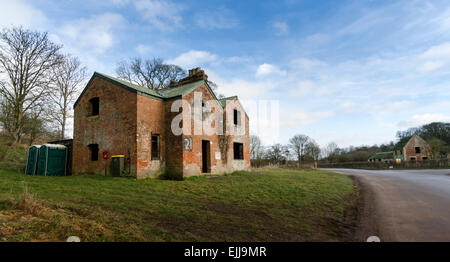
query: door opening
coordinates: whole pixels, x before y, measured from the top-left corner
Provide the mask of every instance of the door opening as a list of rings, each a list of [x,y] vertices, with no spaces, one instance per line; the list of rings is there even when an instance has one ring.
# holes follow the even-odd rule
[[[210,141],[202,140],[202,173],[210,173]]]

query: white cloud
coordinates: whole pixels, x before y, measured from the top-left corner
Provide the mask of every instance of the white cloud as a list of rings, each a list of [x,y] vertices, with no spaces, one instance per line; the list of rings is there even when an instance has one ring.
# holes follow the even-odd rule
[[[12,0],[0,0],[0,8],[1,12],[0,19],[0,27],[8,27],[12,25],[18,26],[22,25],[28,28],[39,28],[43,26],[47,23],[47,19],[44,13],[30,5],[24,1],[20,0],[10,1]]]
[[[434,46],[433,46],[423,53],[422,57],[425,58],[433,58],[450,57],[450,42],[449,42],[438,45]]]
[[[418,67],[418,71],[422,73],[425,73],[434,71],[444,66],[445,64],[444,62],[440,61],[428,61]]]
[[[165,0],[139,0],[134,3],[137,11],[139,11],[143,19],[145,20],[158,29],[164,31],[172,30],[176,28],[181,26],[182,18],[180,13],[183,9],[183,6],[179,4],[175,4],[169,1]]]
[[[450,115],[441,114],[437,113],[428,113],[424,114],[417,114],[413,116],[409,119],[402,121],[401,120],[398,124],[399,127],[404,127],[406,128],[411,127],[415,127],[419,126],[433,122],[450,122]]]
[[[135,49],[138,54],[143,55],[143,56],[148,54],[149,52],[153,51],[153,47],[151,45],[139,44]]]
[[[57,31],[58,37],[63,43],[63,44],[75,49],[83,49],[91,51],[98,54],[103,53],[117,42],[114,32],[115,30],[125,23],[125,21],[121,15],[114,13],[106,13],[99,15],[95,15],[88,18],[84,18],[66,23],[60,28]]]
[[[217,61],[218,57],[217,55],[206,51],[195,50],[191,50],[187,52],[182,54],[175,58],[167,61],[167,63],[178,65],[184,68],[190,68],[202,66]]]
[[[256,72],[256,76],[259,77],[276,74],[277,75],[286,75],[286,71],[281,70],[277,67],[271,64],[264,63],[264,64],[259,65]]]
[[[242,79],[237,78],[230,81],[225,81],[222,79],[216,77],[210,79],[214,81],[218,84],[218,93],[224,94],[226,96],[231,96],[238,95],[240,99],[245,99],[249,100],[254,99],[266,99],[271,98],[270,94],[272,90],[276,88],[276,84],[272,82],[268,81],[249,81]]]
[[[322,67],[327,66],[327,65],[328,64],[323,61],[316,59],[298,58],[299,59],[294,59],[291,63],[292,67],[296,69],[305,70],[310,70],[318,67]]]
[[[398,101],[389,103],[385,103],[381,105],[377,105],[372,107],[373,113],[376,114],[389,114],[398,113],[398,111],[408,111],[408,109],[413,107],[416,103],[412,101],[408,101],[404,100],[405,101]]]
[[[329,95],[333,93],[333,90],[332,90],[326,86],[323,86],[321,83],[310,80],[300,80],[298,83],[297,87],[290,88],[289,92],[288,92],[290,96],[297,97],[303,97],[311,95],[316,96],[324,96]]]
[[[344,111],[345,112],[354,112],[359,109],[358,105],[356,103],[349,101],[344,101],[339,104],[338,108]]]
[[[442,44],[433,46],[428,49],[424,53],[417,56],[419,66],[418,66],[417,70],[422,73],[426,73],[433,72],[444,67],[449,66],[450,62],[449,63],[450,55],[450,41]]]
[[[283,35],[289,33],[289,25],[285,22],[276,21],[272,23],[272,26],[276,31],[278,35]]]
[[[281,129],[286,128],[296,128],[312,124],[320,121],[327,118],[333,117],[336,113],[332,111],[318,111],[310,112],[297,108],[296,108],[289,111],[283,110],[280,117],[281,121],[280,120]]]
[[[216,10],[210,10],[203,12],[197,13],[194,17],[195,23],[200,27],[206,29],[227,29],[236,27],[238,24],[238,20],[235,14],[230,10],[226,8],[221,7]]]

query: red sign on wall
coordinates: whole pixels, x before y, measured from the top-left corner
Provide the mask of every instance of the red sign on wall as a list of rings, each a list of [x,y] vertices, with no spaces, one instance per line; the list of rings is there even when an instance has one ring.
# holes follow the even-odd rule
[[[105,150],[104,152],[103,150],[103,154],[101,155],[103,155],[103,159],[105,159],[105,160],[110,158],[110,156],[109,152]]]

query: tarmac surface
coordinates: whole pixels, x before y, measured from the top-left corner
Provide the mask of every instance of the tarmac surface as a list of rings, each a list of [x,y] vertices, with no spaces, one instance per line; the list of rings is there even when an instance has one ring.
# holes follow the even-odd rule
[[[324,169],[354,176],[360,184],[362,199],[362,205],[359,224],[356,236],[356,241],[366,241],[369,236],[378,236],[382,241],[391,242],[421,242],[450,241],[450,169],[416,170],[371,170],[349,169]]]

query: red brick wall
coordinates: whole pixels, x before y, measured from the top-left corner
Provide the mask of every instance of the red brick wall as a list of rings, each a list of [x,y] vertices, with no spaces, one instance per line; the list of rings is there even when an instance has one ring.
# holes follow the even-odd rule
[[[137,145],[137,178],[156,177],[160,175],[160,169],[165,165],[165,150],[166,138],[164,122],[164,117],[165,113],[164,102],[155,98],[147,97],[149,96],[137,95],[137,135],[136,139]],[[160,150],[160,160],[152,160],[151,143],[151,135],[159,135]]]
[[[165,101],[164,109],[165,111],[164,120],[164,124],[165,130],[164,130],[166,145],[165,153],[166,163],[166,167],[177,172],[182,172],[183,151],[182,142],[182,136],[177,136],[171,131],[171,127],[172,119],[177,116],[181,112],[171,112],[171,108],[172,104],[176,99]]]
[[[181,112],[171,112],[171,106],[176,99],[164,101],[138,94],[116,85],[100,77],[95,77],[75,107],[73,173],[104,173],[105,162],[101,157],[101,153],[106,150],[113,155],[121,154],[126,156],[129,149],[132,157],[130,165],[126,164],[126,170],[131,169],[131,175],[142,178],[159,176],[165,167],[183,172],[183,176],[197,175],[201,173],[202,165],[202,140],[210,141],[210,169],[211,173],[231,172],[237,170],[250,168],[249,121],[239,103],[235,100],[227,106],[227,110],[231,110],[231,117],[234,108],[241,111],[242,120],[242,126],[245,130],[245,134],[241,136],[233,135],[228,136],[212,134],[194,135],[194,119],[191,115],[191,123],[187,124],[187,119],[183,112],[183,128],[191,125],[192,151],[185,151],[183,147],[183,136],[173,134],[171,128],[172,120]],[[214,110],[219,110],[226,120],[226,117],[223,110],[206,87],[203,85],[182,98],[189,102],[193,111],[194,96],[195,92],[200,92],[204,101],[214,101]],[[151,160],[151,134],[158,134],[160,138],[160,160]],[[95,97],[100,97],[100,111],[98,116],[88,117],[90,106],[89,100]],[[240,142],[244,144],[244,160],[233,160],[233,142]],[[90,144],[99,144],[99,161],[91,161],[88,146]],[[216,130],[224,128],[214,122],[213,126]],[[216,152],[220,152],[220,159],[216,159]],[[202,113],[204,119],[211,113]],[[231,118],[231,125],[235,128]]]
[[[429,161],[431,158],[431,150],[429,146],[426,141],[421,138],[417,136],[413,136],[408,142],[403,149],[404,159],[404,160],[409,161],[413,157],[414,157],[416,161],[422,161],[425,156]],[[420,153],[417,154],[415,150],[416,147],[420,147]]]
[[[210,142],[209,158],[210,160],[210,172],[215,173],[224,172],[223,166],[224,166],[223,156],[218,161],[215,157],[216,152],[221,152],[221,148],[219,146],[219,138],[216,131],[211,135],[202,130],[202,135],[195,135],[194,120],[193,113],[194,115],[194,97],[196,92],[202,94],[202,99],[205,101],[214,101],[212,105],[213,110],[218,110],[222,115],[222,109],[219,103],[214,98],[204,84],[190,93],[183,97],[190,104],[192,109],[190,125],[191,129],[192,147],[192,151],[183,151],[183,172],[184,176],[188,176],[201,174],[202,170],[202,139]],[[205,119],[214,113],[202,113],[202,118]],[[210,126],[214,130],[218,130],[221,126],[216,126],[216,122]],[[186,122],[187,120],[185,115],[182,121]]]
[[[73,173],[104,173],[105,162],[102,158],[102,152],[106,150],[113,155],[126,155],[129,148],[131,155],[131,171],[134,175],[136,171],[136,158],[137,154],[136,147],[136,108],[137,94],[127,90],[99,77],[95,77],[91,82],[89,87],[85,92],[78,102],[74,110],[74,118]],[[95,97],[99,97],[100,101],[99,106],[99,115],[89,117],[90,104],[89,100]],[[99,144],[99,161],[91,161],[88,144]],[[129,166],[126,162],[127,171]]]
[[[236,170],[242,170],[250,168],[249,121],[237,100],[232,101],[226,108],[226,110],[231,110],[231,116],[233,116],[233,109],[237,109],[241,112],[242,122],[242,126],[245,130],[244,135],[227,135],[223,129],[224,125],[220,126],[215,123],[211,125],[214,129],[222,129],[223,135],[216,135],[217,130],[212,136],[204,133],[201,135],[195,135],[194,124],[194,120],[191,116],[191,127],[193,146],[192,151],[183,151],[183,170],[184,176],[197,175],[201,173],[202,167],[202,140],[210,141],[210,149],[209,156],[211,165],[210,168],[211,173],[217,173],[232,172]],[[226,115],[221,107],[206,87],[203,85],[184,97],[191,105],[192,109],[193,107],[195,91],[202,93],[202,98],[206,101],[214,101],[214,110],[219,110],[223,117],[222,121],[226,120]],[[239,142],[244,144],[244,160],[234,160],[233,147],[233,142]],[[216,152],[220,154],[220,159],[215,159]],[[207,119],[208,113],[203,113],[203,119]],[[234,126],[232,117],[231,122],[226,124]]]
[[[246,170],[250,168],[250,147],[249,124],[249,120],[244,110],[241,106],[237,99],[228,102],[225,108],[224,115],[225,120],[229,135],[227,138],[228,151],[227,154],[227,169],[231,171],[236,170]],[[234,160],[234,151],[233,144],[234,142],[243,143],[244,147],[244,160]],[[240,113],[241,119],[241,126],[234,125],[233,116],[233,112],[236,108]],[[239,128],[243,128],[244,133],[239,133]]]

